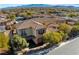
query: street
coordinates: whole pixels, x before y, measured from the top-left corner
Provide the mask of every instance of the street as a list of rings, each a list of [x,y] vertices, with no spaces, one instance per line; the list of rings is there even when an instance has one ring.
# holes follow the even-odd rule
[[[67,44],[64,45],[58,48],[54,49],[53,49],[46,55],[79,55],[79,37],[76,38]]]

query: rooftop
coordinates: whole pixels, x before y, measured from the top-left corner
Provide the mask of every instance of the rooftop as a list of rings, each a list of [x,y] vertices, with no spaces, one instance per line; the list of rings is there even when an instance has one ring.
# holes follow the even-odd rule
[[[39,26],[40,27],[44,27],[44,25],[48,25],[54,23],[52,24],[56,24],[56,23],[58,20],[58,18],[34,18],[32,19],[26,20],[21,23],[17,23],[16,25],[17,29],[29,28],[30,27],[35,28]]]

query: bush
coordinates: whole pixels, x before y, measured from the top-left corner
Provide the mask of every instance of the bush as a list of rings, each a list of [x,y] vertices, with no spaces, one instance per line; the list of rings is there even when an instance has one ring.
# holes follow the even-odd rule
[[[68,34],[61,31],[58,32],[61,34],[62,38],[63,41],[68,39],[69,35],[68,37]]]
[[[13,39],[14,44],[14,48],[17,49],[22,49],[28,47],[29,44],[27,42],[25,38],[23,38],[20,36],[16,34],[15,34],[13,38],[14,40]]]
[[[77,17],[79,15],[77,14],[71,13],[66,16],[70,17]]]
[[[43,38],[45,42],[49,42],[53,44],[54,44],[58,43],[62,41],[62,36],[59,32],[55,32],[49,31],[50,32],[46,32],[43,36]]]
[[[54,43],[58,43],[62,41],[62,37],[60,33],[58,32],[53,32],[53,36],[52,36]]]
[[[75,23],[75,25],[79,25],[79,21]]]
[[[0,32],[0,48],[4,48],[8,49],[9,47],[8,42],[9,44],[9,36],[3,32]]]
[[[71,37],[75,37],[75,36],[79,35],[79,25],[75,25],[75,27],[74,25],[71,31],[69,36]]]
[[[65,33],[69,33],[71,30],[71,26],[65,23],[61,24],[60,23],[59,30],[59,31],[63,31]]]

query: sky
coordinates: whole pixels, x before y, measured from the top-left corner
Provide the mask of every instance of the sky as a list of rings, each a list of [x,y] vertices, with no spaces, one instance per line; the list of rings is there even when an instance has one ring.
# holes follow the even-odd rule
[[[0,0],[1,3],[0,4],[6,4],[4,3],[11,4],[32,4],[30,3],[34,4],[36,3],[49,4],[77,4],[75,3],[79,4],[79,0]]]
[[[79,0],[0,0],[0,8],[11,7],[19,6],[23,4],[50,4],[54,5],[59,4],[79,4]]]
[[[0,4],[0,8],[12,7],[21,6],[23,4]]]

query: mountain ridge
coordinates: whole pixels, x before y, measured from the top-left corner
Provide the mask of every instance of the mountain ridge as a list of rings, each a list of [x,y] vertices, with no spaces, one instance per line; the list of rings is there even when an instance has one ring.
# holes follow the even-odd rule
[[[30,4],[26,5],[18,6],[14,7],[10,7],[2,8],[3,9],[9,8],[7,9],[14,8],[34,8],[35,7],[36,8],[41,8],[41,7],[45,8],[43,7],[48,8],[79,8],[79,4],[67,4],[57,5],[59,4],[55,5],[45,4]]]

